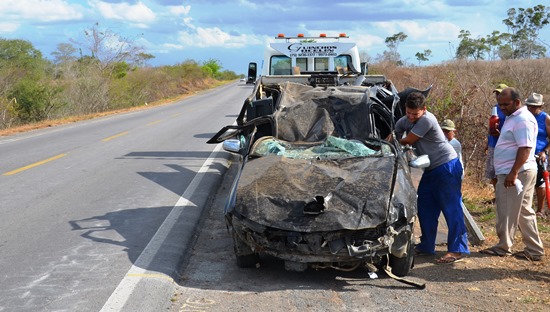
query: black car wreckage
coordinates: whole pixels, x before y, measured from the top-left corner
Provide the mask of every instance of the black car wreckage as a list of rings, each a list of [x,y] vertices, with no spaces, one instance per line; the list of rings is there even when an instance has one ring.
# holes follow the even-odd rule
[[[349,271],[363,266],[372,273],[382,268],[397,280],[408,274],[413,265],[414,251],[413,229],[417,214],[416,193],[412,180],[410,167],[425,167],[430,163],[426,156],[416,157],[411,149],[401,146],[396,139],[385,140],[394,135],[394,123],[404,114],[404,100],[409,93],[418,90],[410,88],[398,94],[391,82],[379,85],[363,86],[315,86],[290,82],[275,85],[256,85],[253,94],[246,99],[237,120],[237,125],[226,126],[207,142],[212,144],[223,142],[224,149],[240,156],[239,169],[225,208],[225,219],[233,241],[238,267],[256,266],[261,253],[283,259],[287,270],[302,271],[308,268],[330,268]]]

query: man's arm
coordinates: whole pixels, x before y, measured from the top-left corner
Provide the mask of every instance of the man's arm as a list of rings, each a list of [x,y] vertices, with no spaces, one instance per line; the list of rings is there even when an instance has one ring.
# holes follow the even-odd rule
[[[512,168],[510,172],[506,177],[504,181],[504,186],[506,187],[510,187],[515,185],[515,181],[517,178],[520,169],[525,163],[529,157],[530,152],[532,148],[530,147],[519,147],[517,152],[515,161]]]
[[[400,140],[399,142],[403,145],[411,145],[418,141],[420,138],[420,137],[411,132],[409,132],[406,137]]]

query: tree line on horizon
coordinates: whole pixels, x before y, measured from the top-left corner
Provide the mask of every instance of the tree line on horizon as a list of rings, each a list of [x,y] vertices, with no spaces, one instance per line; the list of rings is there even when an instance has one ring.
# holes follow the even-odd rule
[[[540,40],[539,35],[541,30],[550,23],[550,7],[540,4],[530,8],[511,8],[507,10],[507,17],[502,20],[508,31],[502,32],[495,30],[490,34],[473,38],[469,30],[463,29],[458,36],[460,41],[455,51],[455,59],[489,60],[533,59],[546,57],[548,43]],[[401,66],[405,65],[405,61],[401,59],[398,48],[408,37],[403,31],[385,38],[387,49],[375,57],[375,62],[389,62]],[[419,66],[424,62],[428,61],[432,54],[430,48],[415,54]],[[362,53],[363,61],[371,60],[367,53]]]
[[[156,101],[175,97],[192,91],[206,88],[213,85],[218,81],[236,79],[240,76],[229,70],[224,70],[219,60],[211,59],[201,62],[187,60],[175,65],[152,67],[146,63],[155,56],[145,52],[144,48],[134,44],[133,41],[107,29],[102,29],[97,23],[85,30],[80,41],[73,40],[69,43],[59,43],[56,50],[52,53],[52,60],[48,59],[28,41],[19,39],[0,39],[0,130],[14,126],[60,118],[90,114],[142,105]]]

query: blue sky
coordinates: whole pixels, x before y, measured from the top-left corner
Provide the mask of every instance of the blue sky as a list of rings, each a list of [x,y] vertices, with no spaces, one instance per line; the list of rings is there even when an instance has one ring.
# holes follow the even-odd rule
[[[215,1],[209,0],[0,0],[0,38],[28,40],[49,59],[59,43],[66,43],[82,38],[84,30],[99,22],[101,28],[110,30],[146,48],[146,52],[156,57],[148,63],[152,65],[172,65],[191,59],[201,62],[211,58],[218,59],[224,68],[240,73],[245,73],[249,61],[261,62],[264,46],[278,34],[293,35],[301,33],[312,37],[324,32],[328,35],[348,34],[351,41],[357,42],[360,50],[374,57],[385,49],[384,39],[402,30],[408,37],[400,46],[398,51],[407,62],[416,64],[415,53],[430,49],[433,55],[430,62],[435,63],[451,59],[459,42],[457,37],[461,29],[469,30],[474,37],[490,34],[494,30],[507,31],[501,19],[506,18],[506,11],[512,7],[530,7],[547,1],[469,0],[350,0],[346,1],[242,0]],[[550,29],[545,29],[540,38],[550,44]]]

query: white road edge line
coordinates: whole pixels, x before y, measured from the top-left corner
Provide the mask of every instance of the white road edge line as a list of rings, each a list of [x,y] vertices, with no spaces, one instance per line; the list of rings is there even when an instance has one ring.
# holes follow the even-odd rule
[[[207,160],[203,164],[185,191],[150,241],[111,295],[100,311],[121,311],[124,306],[137,285],[144,276],[140,276],[146,272],[144,268],[148,267],[161,246],[174,226],[175,222],[184,211],[186,207],[196,207],[196,205],[188,200],[196,190],[204,176],[204,174],[213,162],[217,154],[222,149],[222,144],[218,144],[214,149]]]

